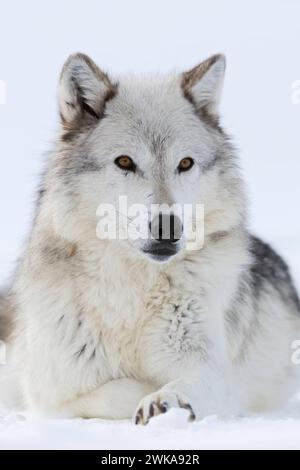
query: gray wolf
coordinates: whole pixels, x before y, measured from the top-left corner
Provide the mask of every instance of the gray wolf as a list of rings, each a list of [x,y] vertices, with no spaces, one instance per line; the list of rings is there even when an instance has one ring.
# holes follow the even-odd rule
[[[9,292],[2,301],[2,319],[1,334],[6,337],[9,347],[7,370],[12,370],[18,380],[23,404],[40,412],[92,418],[134,418],[137,424],[146,424],[154,416],[175,407],[186,408],[191,419],[200,419],[212,413],[223,415],[242,412],[271,410],[281,405],[296,392],[299,382],[299,370],[291,361],[291,345],[300,334],[300,304],[286,264],[267,244],[252,235],[248,229],[247,196],[234,147],[221,126],[218,111],[225,69],[224,55],[212,56],[188,72],[152,77],[123,77],[116,79],[105,73],[88,57],[80,53],[70,56],[63,68],[59,83],[60,134],[49,158],[40,187],[32,229]],[[149,238],[103,239],[96,236],[97,207],[105,203],[117,206],[119,196],[126,196],[129,205],[138,202],[147,208],[154,204],[204,204],[204,239],[202,249],[187,250],[184,223],[170,213],[163,214],[173,225],[173,232],[166,238],[160,237],[161,212],[156,217],[157,235]]]

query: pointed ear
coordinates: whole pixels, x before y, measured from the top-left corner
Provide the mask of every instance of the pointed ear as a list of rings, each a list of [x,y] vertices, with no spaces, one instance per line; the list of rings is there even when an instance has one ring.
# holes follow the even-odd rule
[[[99,120],[103,113],[106,101],[115,96],[117,89],[117,85],[112,83],[106,74],[100,70],[96,64],[87,56],[78,52],[68,58],[63,67],[59,84],[59,105],[61,117],[64,127],[70,128],[76,123],[81,123],[86,120],[89,122]]]
[[[181,86],[185,96],[196,106],[197,110],[205,109],[207,111],[211,114],[217,114],[219,102],[221,94],[225,70],[225,56],[221,54],[217,54],[207,59],[191,70],[182,74]]]

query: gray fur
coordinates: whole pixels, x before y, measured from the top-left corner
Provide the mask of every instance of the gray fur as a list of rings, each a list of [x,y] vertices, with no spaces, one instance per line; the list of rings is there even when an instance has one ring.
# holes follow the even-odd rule
[[[6,342],[9,338],[11,334],[12,330],[13,318],[12,316],[13,314],[7,293],[2,292],[2,294],[0,291],[0,340]]]

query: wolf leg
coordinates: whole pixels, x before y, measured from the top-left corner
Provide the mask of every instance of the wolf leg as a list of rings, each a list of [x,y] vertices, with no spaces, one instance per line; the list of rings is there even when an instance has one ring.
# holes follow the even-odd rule
[[[139,382],[133,379],[125,378],[113,380],[104,384],[97,389],[84,395],[69,403],[62,408],[62,412],[73,417],[93,418],[114,419],[121,419],[132,418],[135,410],[140,400],[146,395],[154,391],[154,388],[147,384]]]
[[[166,412],[171,408],[182,408],[188,411],[190,421],[203,418],[208,415],[215,414],[225,416],[229,414],[238,412],[239,407],[239,403],[238,399],[233,403],[228,383],[232,382],[227,374],[223,375],[217,368],[209,365],[199,367],[201,373],[181,375],[182,377],[171,381],[158,390],[147,395],[140,402],[136,410],[134,419],[136,424],[147,424],[152,417]]]

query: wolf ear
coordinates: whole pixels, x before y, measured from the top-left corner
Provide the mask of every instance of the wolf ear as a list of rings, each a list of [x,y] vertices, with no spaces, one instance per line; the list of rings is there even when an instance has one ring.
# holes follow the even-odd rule
[[[85,118],[89,121],[99,119],[103,113],[106,101],[112,98],[116,93],[116,85],[112,84],[107,75],[99,69],[97,65],[87,56],[80,53],[78,53],[70,56],[64,64],[60,78],[59,87],[59,105],[61,117],[64,126],[68,128],[79,121],[81,123]]]
[[[221,54],[217,54],[212,56],[201,63],[191,70],[182,74],[181,82],[181,86],[185,96],[196,106],[197,110],[200,110],[204,108],[211,114],[217,114],[219,102],[221,94],[225,70],[225,56]]]

